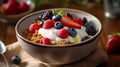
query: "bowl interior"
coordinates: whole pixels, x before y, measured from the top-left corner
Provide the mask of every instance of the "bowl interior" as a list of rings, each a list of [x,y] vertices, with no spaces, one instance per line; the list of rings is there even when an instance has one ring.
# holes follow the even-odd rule
[[[32,42],[22,37],[22,34],[23,30],[27,29],[29,26],[29,25],[33,23],[36,18],[38,18],[38,16],[42,14],[46,11],[50,10],[54,10],[52,9],[45,9],[47,10],[42,10],[32,13],[28,15],[27,15],[21,19],[20,19],[16,25],[16,32],[18,36],[24,40],[32,43]],[[66,12],[68,12],[72,14],[74,18],[75,17],[80,17],[81,18],[85,17],[89,20],[87,21],[93,21],[96,29],[97,29],[98,32],[91,38],[82,42],[83,43],[88,41],[96,37],[100,34],[101,30],[101,24],[99,20],[94,16],[90,14],[83,11],[73,9],[61,8],[55,8],[53,9],[60,10],[61,9],[65,11]]]

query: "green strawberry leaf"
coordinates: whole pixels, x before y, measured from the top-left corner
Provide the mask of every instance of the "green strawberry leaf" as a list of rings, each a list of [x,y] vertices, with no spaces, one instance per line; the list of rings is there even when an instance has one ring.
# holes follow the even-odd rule
[[[120,32],[111,32],[110,35],[111,36],[115,35],[120,36]]]

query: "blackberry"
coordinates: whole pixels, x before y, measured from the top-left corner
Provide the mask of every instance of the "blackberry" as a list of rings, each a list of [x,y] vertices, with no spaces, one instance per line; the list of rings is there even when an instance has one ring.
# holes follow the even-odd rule
[[[94,36],[95,35],[97,31],[96,32],[95,26],[91,20],[90,22],[86,23],[85,26],[86,27],[86,31],[88,34],[89,35]]]
[[[81,41],[84,41],[90,38],[90,36],[86,36],[82,38]]]
[[[83,24],[84,26],[88,21],[86,17],[84,17],[82,18]]]
[[[43,20],[52,19],[53,14],[52,11],[47,11],[43,14],[42,19]]]

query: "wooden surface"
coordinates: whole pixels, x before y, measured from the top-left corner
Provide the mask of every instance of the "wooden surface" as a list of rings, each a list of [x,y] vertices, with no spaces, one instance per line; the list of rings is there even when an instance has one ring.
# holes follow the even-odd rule
[[[37,8],[35,9],[37,10],[50,8],[54,8],[63,7],[76,9],[80,10],[93,14],[95,16],[101,21],[102,25],[102,31],[100,37],[99,43],[98,44],[101,48],[105,49],[106,45],[107,37],[110,32],[120,32],[120,20],[118,19],[110,19],[105,17],[104,14],[104,8],[103,4],[98,3],[94,4],[90,4],[86,6],[81,5],[77,4],[69,4],[65,5],[56,3],[57,4],[44,4]],[[17,41],[15,33],[15,23],[14,25],[12,24],[5,24],[1,22],[0,23],[0,40],[1,40],[7,45]],[[107,66],[107,67],[116,67],[120,67],[120,53],[116,53],[118,54],[108,54],[109,60]],[[104,66],[105,67],[106,67],[106,66],[102,65],[102,67]]]

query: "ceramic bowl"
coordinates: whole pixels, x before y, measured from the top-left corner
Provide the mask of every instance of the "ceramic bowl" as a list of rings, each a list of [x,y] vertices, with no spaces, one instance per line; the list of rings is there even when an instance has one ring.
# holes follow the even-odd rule
[[[20,18],[21,18],[27,14],[31,13],[35,8],[35,3],[34,2],[30,0],[26,0],[25,2],[30,6],[30,9],[27,11],[19,14],[11,15],[0,15],[0,21],[4,23],[12,24],[16,24]]]
[[[46,45],[42,45],[35,43],[34,43],[24,38],[22,35],[23,30],[27,29],[29,26],[29,25],[33,23],[32,21],[33,21],[37,18],[38,18],[39,15],[44,13],[44,12],[48,10],[53,10],[51,9],[41,10],[37,12],[33,13],[30,14],[24,17],[17,22],[19,23],[17,23],[15,28],[16,34],[18,41],[23,49],[29,54],[35,58],[38,59],[44,63],[46,63],[52,65],[57,65],[66,64],[81,60],[82,59],[89,55],[96,47],[97,43],[99,39],[99,37],[101,30],[101,24],[99,20],[94,16],[90,14],[79,10],[64,8],[56,8],[57,10],[61,9],[74,15],[78,17],[85,17],[89,20],[93,21],[97,30],[98,30],[96,34],[91,38],[87,40],[80,43],[74,44],[63,46]]]

